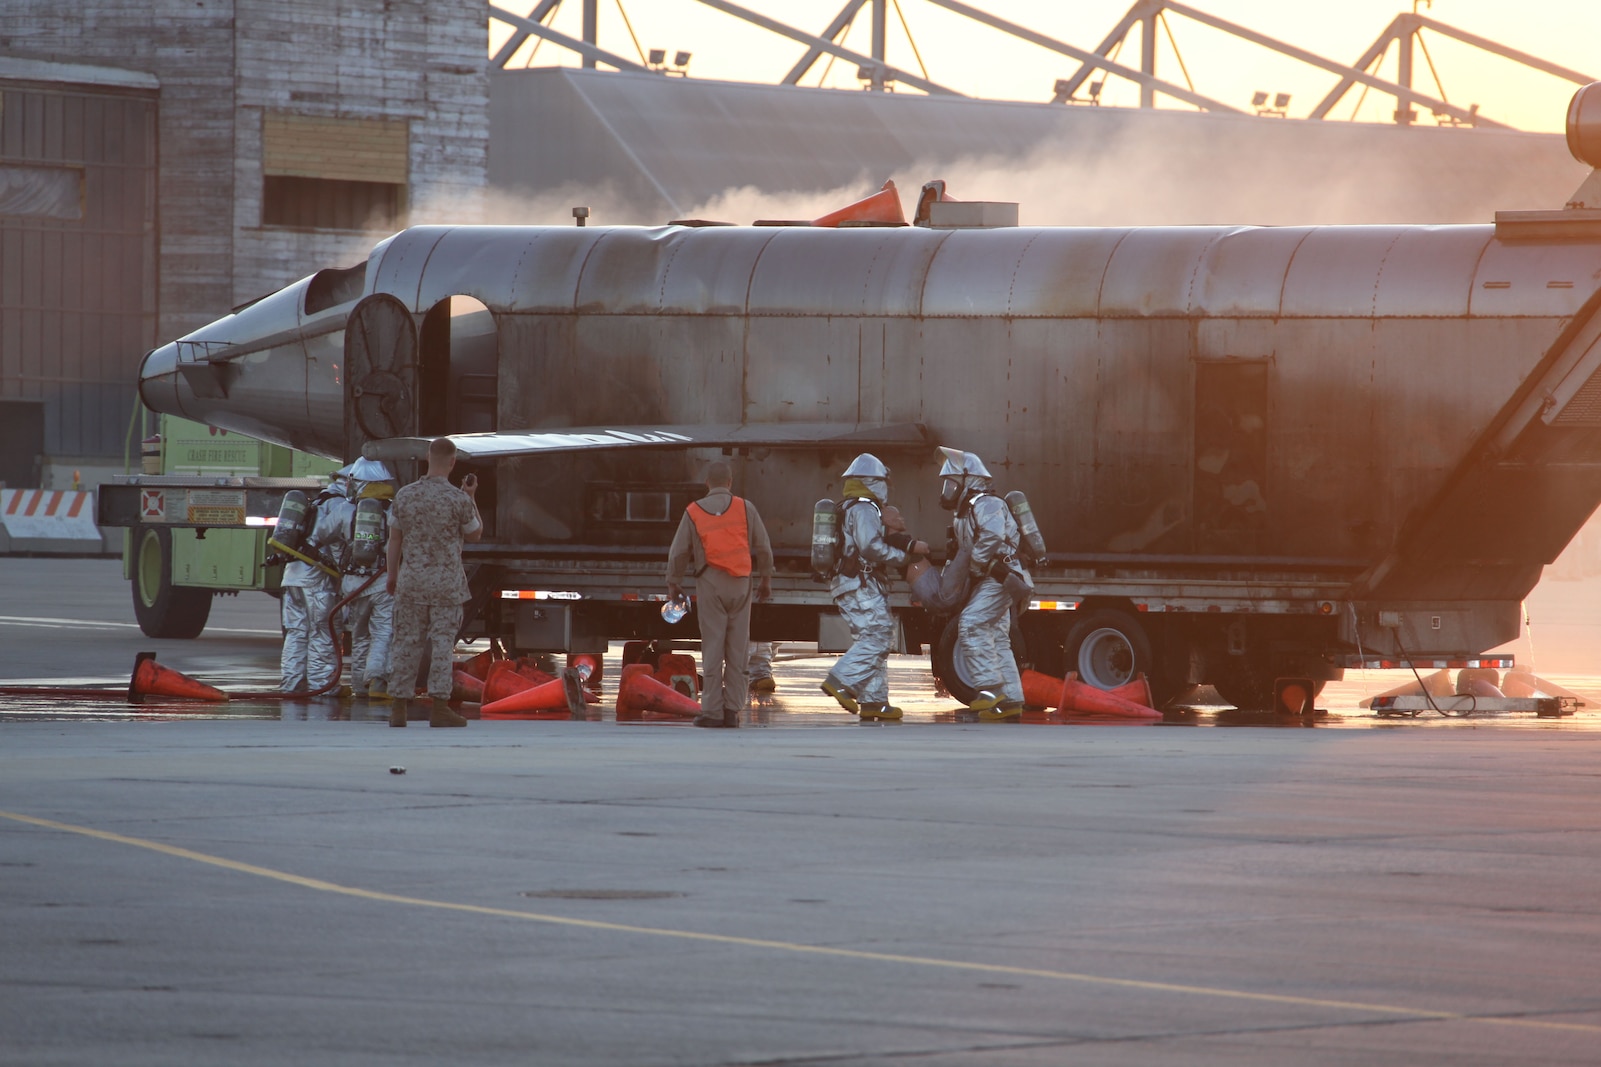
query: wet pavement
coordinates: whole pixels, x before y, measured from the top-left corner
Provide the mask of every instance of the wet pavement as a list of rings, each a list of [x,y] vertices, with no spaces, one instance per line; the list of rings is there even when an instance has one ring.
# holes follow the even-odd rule
[[[94,701],[0,700],[0,1064],[721,1064],[1140,1065],[1595,1064],[1601,1044],[1601,734],[1593,714],[1380,720],[1355,705],[1400,678],[1352,679],[1326,690],[1314,726],[1205,705],[1144,729],[963,724],[929,689],[922,660],[897,659],[893,683],[910,716],[900,725],[859,725],[812,690],[829,660],[781,650],[780,688],[740,732],[617,722],[603,709],[599,722],[474,722],[465,730],[381,727],[386,711],[361,704],[240,702],[217,715]],[[224,599],[201,640],[152,643],[134,630],[116,563],[0,560],[0,675],[6,683],[125,686],[137,650],[201,679],[240,689],[271,683],[277,654],[271,600]]]

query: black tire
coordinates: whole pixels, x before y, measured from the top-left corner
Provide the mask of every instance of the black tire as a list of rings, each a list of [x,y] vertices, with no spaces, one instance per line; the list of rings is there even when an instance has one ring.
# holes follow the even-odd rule
[[[151,638],[190,639],[197,637],[205,627],[212,604],[212,591],[205,589],[174,586],[172,582],[172,543],[170,531],[158,528],[135,530],[131,582],[132,599],[136,618],[143,633]]]
[[[1064,665],[1067,672],[1076,672],[1082,682],[1104,690],[1112,690],[1145,674],[1153,689],[1153,697],[1158,707],[1173,694],[1155,692],[1159,686],[1151,643],[1144,628],[1133,614],[1114,608],[1095,608],[1075,620],[1064,639]]]
[[[941,682],[952,697],[965,705],[970,705],[979,690],[969,679],[970,675],[960,654],[957,645],[959,618],[953,616],[945,625],[937,642],[932,646],[932,669],[937,679]],[[1017,628],[1013,626],[1013,655],[1016,660],[1018,653]]]

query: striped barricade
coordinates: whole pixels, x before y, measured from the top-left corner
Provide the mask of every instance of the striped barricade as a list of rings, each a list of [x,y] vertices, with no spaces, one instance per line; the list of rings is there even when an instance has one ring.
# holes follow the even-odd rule
[[[89,553],[98,554],[103,551],[102,537],[95,523],[94,495],[92,491],[29,489],[2,489],[0,493],[0,552]]]

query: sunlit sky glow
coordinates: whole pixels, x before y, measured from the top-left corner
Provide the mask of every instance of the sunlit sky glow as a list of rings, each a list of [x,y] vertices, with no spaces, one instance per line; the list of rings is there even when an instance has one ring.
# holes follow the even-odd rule
[[[1001,99],[1048,101],[1056,80],[1076,73],[1078,61],[1024,42],[923,0],[893,0],[888,19],[887,62],[965,94]],[[599,0],[599,46],[634,61],[652,48],[693,53],[687,72],[697,78],[779,83],[806,47],[693,0]],[[1183,86],[1186,71],[1197,93],[1249,112],[1254,92],[1290,93],[1289,118],[1304,118],[1338,81],[1335,75],[1225,34],[1172,11],[1158,30],[1157,76]],[[1482,115],[1520,129],[1560,132],[1575,84],[1425,30],[1423,51],[1416,52],[1413,86],[1419,92],[1443,97],[1459,107],[1477,103]],[[1601,3],[1596,0],[1435,0],[1432,7],[1419,1],[1419,14],[1601,79]],[[1412,3],[1395,0],[1193,0],[1192,7],[1339,63],[1355,63],[1398,13],[1412,11]],[[1068,2],[1064,0],[967,0],[974,6],[1080,49],[1094,50],[1130,7],[1127,2]],[[845,0],[743,0],[743,6],[807,32],[820,33],[838,13]],[[1333,118],[1390,121],[1395,100],[1370,91],[1358,110],[1359,86],[1330,114]],[[822,60],[801,83],[853,90],[859,86],[855,64]],[[578,65],[578,56],[547,42],[536,51],[527,43],[510,65],[561,65]],[[575,38],[581,36],[582,0],[564,0],[548,25]],[[1137,106],[1138,85],[1112,77],[1100,97],[1104,105]],[[871,49],[870,7],[862,10],[842,44],[865,55]],[[1118,62],[1138,69],[1141,42],[1136,28],[1123,48]],[[508,38],[512,28],[499,21],[490,23],[491,54]],[[1374,75],[1395,80],[1397,50],[1393,45]],[[535,0],[491,0],[520,16],[533,9]],[[1158,106],[1190,109],[1188,104],[1158,96]]]

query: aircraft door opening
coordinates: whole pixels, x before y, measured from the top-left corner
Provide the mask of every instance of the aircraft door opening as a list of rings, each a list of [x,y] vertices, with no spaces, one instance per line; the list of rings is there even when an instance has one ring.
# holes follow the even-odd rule
[[[499,336],[496,320],[485,304],[471,296],[455,295],[437,302],[424,317],[421,328],[418,382],[418,435],[429,437],[451,434],[493,432],[497,430]],[[480,482],[477,498],[488,536],[494,534],[496,497],[493,466],[475,470]]]

